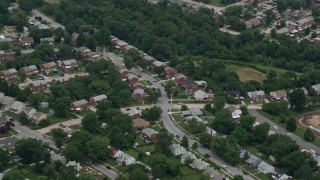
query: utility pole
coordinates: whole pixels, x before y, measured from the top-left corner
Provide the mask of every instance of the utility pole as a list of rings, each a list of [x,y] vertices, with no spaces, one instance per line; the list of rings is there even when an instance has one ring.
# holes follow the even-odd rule
[[[172,104],[172,100],[173,102],[172,97],[173,93],[172,95],[171,93],[171,106]]]

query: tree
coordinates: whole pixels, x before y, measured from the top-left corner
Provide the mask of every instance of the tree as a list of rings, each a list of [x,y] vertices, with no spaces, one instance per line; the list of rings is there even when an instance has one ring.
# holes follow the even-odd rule
[[[110,154],[109,147],[108,149],[107,139],[103,138],[99,138],[97,139],[93,139],[87,142],[88,152],[88,157],[92,159],[92,160],[96,160],[105,161],[109,158]]]
[[[288,97],[290,104],[291,107],[297,110],[300,110],[305,106],[306,102],[306,98],[302,89],[299,88],[294,90],[290,93],[289,93]]]
[[[65,36],[65,32],[62,28],[58,27],[60,28],[57,28],[54,30],[55,42],[61,42],[61,39]],[[59,49],[60,51],[60,48]]]
[[[155,144],[156,151],[163,154],[168,155],[170,155],[171,154],[170,147],[173,138],[168,133],[165,129],[162,129],[158,135],[157,136],[157,142]]]
[[[242,110],[242,115],[248,115],[249,113],[247,107],[248,106],[242,105],[240,107],[241,112]]]
[[[44,166],[43,170],[42,170],[44,175],[48,177],[53,177],[55,173],[56,169],[56,168],[53,164],[49,163],[48,163]]]
[[[225,104],[225,100],[224,97],[219,96],[219,97],[216,98],[214,102],[214,106],[216,109],[220,109],[224,108]]]
[[[181,142],[181,146],[187,149],[188,149],[189,145],[188,138],[185,136],[184,135]]]
[[[94,37],[96,41],[99,46],[110,46],[111,44],[111,40],[110,38],[111,34],[110,30],[106,27],[102,27],[104,28],[101,28],[98,32],[94,34]]]
[[[268,136],[269,128],[270,130],[270,125],[267,123],[263,123],[257,126],[253,129],[252,137],[255,142],[259,144],[260,144],[265,141],[265,140]]]
[[[27,77],[27,74],[26,73],[22,71],[18,71],[18,76],[21,82],[24,82]]]
[[[296,178],[303,179],[308,179],[305,177],[310,177],[309,175],[305,174],[301,167],[308,169],[307,172],[311,174],[312,175],[314,169],[315,171],[316,165],[317,163],[315,162],[310,153],[297,151],[295,151],[283,157],[280,163],[281,163],[281,165],[287,168],[290,174],[294,174]]]
[[[35,50],[36,50],[35,52],[38,58],[45,60],[48,62],[48,61],[52,61],[50,59],[53,55],[54,54],[54,50],[52,46],[45,42],[43,42],[36,46]]]
[[[77,38],[77,46],[83,46],[85,42],[85,37],[83,33],[80,33],[78,37]]]
[[[210,125],[210,127],[219,132],[221,132],[225,134],[230,134],[233,130],[235,126],[235,124],[233,123],[231,115],[228,110],[224,109],[221,109],[217,111],[215,115],[215,118]]]
[[[53,139],[54,139],[57,146],[58,147],[60,148],[63,144],[64,141],[67,136],[67,133],[63,131],[63,130],[59,128],[56,128],[51,130]]]
[[[23,112],[22,112],[19,118],[19,122],[23,125],[27,125],[31,123],[31,122],[28,118],[26,114]]]
[[[253,125],[256,119],[255,118],[255,117],[247,115],[243,115],[243,117],[242,115],[239,123],[239,127],[243,128],[244,129],[248,132],[252,132]]]
[[[9,152],[1,148],[0,149],[0,171],[3,172],[8,166],[11,158],[10,157]]]
[[[212,140],[212,136],[208,134],[201,134],[199,140],[199,142],[203,145],[207,147],[209,147]]]
[[[183,111],[188,110],[188,106],[186,105],[182,105],[181,107],[181,111]]]
[[[93,51],[96,51],[96,42],[94,38],[90,36],[88,36],[87,38],[86,36],[85,42],[85,46]]]
[[[192,145],[192,149],[197,149],[198,147],[198,143],[196,142],[195,141]]]
[[[61,59],[71,59],[73,56],[73,51],[72,53],[73,48],[72,46],[65,44],[59,44],[58,47],[59,51],[59,55]]]
[[[33,107],[37,109],[38,109],[41,102],[45,101],[44,98],[43,94],[41,93],[35,93],[31,94],[28,98],[28,101],[32,106]]]
[[[313,133],[309,127],[305,132],[304,135],[304,137],[303,137],[306,141],[313,142],[315,139],[315,137]]]
[[[297,127],[295,119],[291,118],[286,122],[286,128],[287,130],[292,132],[296,130]]]
[[[68,160],[81,161],[84,157],[84,151],[82,149],[84,148],[81,148],[81,144],[77,142],[70,142],[70,144],[69,142],[63,150],[63,153]]]
[[[28,164],[38,162],[42,160],[47,161],[45,162],[49,161],[50,157],[50,155],[49,153],[38,140],[30,138],[26,138],[28,139],[23,139],[18,141],[15,145],[16,154],[21,158],[23,163]]]
[[[68,97],[59,97],[61,98],[56,98],[53,105],[53,108],[56,116],[61,117],[67,117],[68,115],[69,109],[69,105],[68,107],[70,100],[70,98]]]
[[[86,116],[82,119],[82,125],[84,129],[91,133],[95,133],[99,132],[100,125],[99,120],[98,120],[96,115],[94,114],[90,114]]]
[[[211,148],[215,150],[225,161],[231,164],[235,164],[235,163],[239,162],[240,159],[239,158],[240,152],[237,146],[236,140],[231,136],[230,136],[226,138],[216,137],[214,137],[211,143]]]
[[[242,176],[240,175],[236,175],[232,177],[234,178],[231,180],[244,180]]]
[[[160,119],[162,113],[162,109],[161,108],[157,106],[153,106],[152,108],[144,110],[143,113],[142,112],[144,118],[149,121],[156,121]]]
[[[111,110],[115,110],[110,108],[112,108],[112,105],[110,101],[105,101],[107,102],[101,101],[103,102],[98,102],[97,109],[97,113],[98,117],[104,120],[107,119],[108,115],[108,111]],[[110,119],[110,116],[109,117]]]
[[[233,132],[232,133],[233,136],[238,140],[238,144],[242,146],[247,146],[250,142],[251,138],[251,134],[250,134],[244,129],[238,126],[237,126]]]

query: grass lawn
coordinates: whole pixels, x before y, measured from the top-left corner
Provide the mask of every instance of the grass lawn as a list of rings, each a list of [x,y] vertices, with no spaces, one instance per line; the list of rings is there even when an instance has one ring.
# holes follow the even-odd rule
[[[78,130],[82,130],[83,129],[81,125],[73,125],[68,127],[71,128],[73,131]]]
[[[49,72],[47,76],[51,77],[56,76],[61,76],[62,74],[63,73],[55,72],[50,72],[50,74]]]
[[[5,134],[0,134],[0,138],[4,137],[8,137],[13,136],[19,134],[18,132],[13,129],[10,129],[10,130],[4,133]]]
[[[190,94],[185,93],[181,93],[176,96],[173,96],[173,99],[186,99],[186,100],[192,95]]]
[[[91,114],[95,113],[94,112],[90,110],[83,110],[76,113],[76,114],[84,117],[85,116]]]
[[[245,148],[247,149],[246,150],[250,152],[251,153],[255,154],[256,153],[260,151],[255,147],[253,146],[249,146]]]
[[[134,149],[130,149],[125,151],[124,152],[131,156],[135,158],[137,158],[139,153],[135,150]]]
[[[189,180],[194,180],[201,179],[201,178],[203,175],[202,171],[195,171],[186,165],[185,165],[180,168],[181,174],[184,178],[184,179]]]
[[[29,127],[34,130],[35,130],[47,127],[53,124],[59,123],[62,122],[75,118],[76,118],[78,117],[73,114],[70,114],[66,117],[58,117],[54,115],[52,116],[48,116],[47,120],[49,121],[49,124],[45,126],[39,126],[41,125],[36,126],[35,124],[31,124],[27,126]]]
[[[157,131],[161,131],[162,127],[161,127],[157,124],[156,124],[152,126],[152,130],[153,129]]]
[[[120,172],[124,172],[124,171],[126,167],[122,165],[118,165],[120,166],[114,167]]]
[[[273,179],[266,174],[260,172],[260,173],[255,174],[256,176],[262,180],[269,180]]]
[[[214,116],[213,113],[210,112],[204,109],[201,109],[201,110],[204,115],[205,116],[209,116],[213,117]]]
[[[113,167],[119,165],[116,160],[112,159],[108,159],[106,162],[107,164]]]
[[[149,145],[147,145],[139,147],[137,149],[143,152],[155,152],[155,145],[153,144]]]
[[[248,67],[233,65],[227,65],[226,68],[227,71],[234,72],[239,76],[240,81],[244,82],[252,80],[255,81],[262,83],[261,82],[266,79],[266,74],[255,69]]]
[[[182,99],[184,100],[178,99],[180,100],[176,99],[174,99],[173,98],[172,103],[177,103],[192,104],[202,104],[205,102],[201,101],[197,101],[193,99],[187,100],[189,99]],[[171,103],[171,101],[169,98],[168,103]]]
[[[179,109],[170,109],[171,112],[180,112]]]
[[[19,174],[20,172],[22,174],[24,179],[41,180],[39,179],[44,180],[48,179],[48,178],[42,175],[37,173],[30,168],[32,167],[23,167],[20,169],[17,168],[17,167],[13,169],[6,173],[4,177],[9,179],[10,177],[10,179],[15,177],[15,174]]]
[[[175,120],[177,122],[181,122],[184,118],[183,119],[182,115],[178,114],[172,114],[172,116]]]

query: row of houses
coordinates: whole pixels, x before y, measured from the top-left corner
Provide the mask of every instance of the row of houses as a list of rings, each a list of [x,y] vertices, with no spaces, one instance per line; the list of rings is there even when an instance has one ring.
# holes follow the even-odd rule
[[[120,69],[119,71],[121,79],[126,79],[129,83],[133,89],[132,98],[137,101],[142,102],[147,95],[144,90],[144,84],[140,82],[139,81],[139,77],[131,73],[126,69]]]
[[[285,27],[281,28],[277,30],[276,31],[276,35],[279,35],[291,33],[297,33],[298,31],[302,31],[302,30],[307,28],[308,27],[312,27],[310,26],[316,22],[312,16],[308,16],[293,23],[293,22],[289,24]]]
[[[95,52],[94,52],[88,48],[83,46],[78,48],[77,48],[73,51],[76,52],[80,53],[82,57],[88,60],[93,61],[98,61],[103,59],[103,57],[99,54]]]
[[[91,106],[94,107],[96,107],[99,102],[104,102],[108,100],[108,97],[106,95],[102,94],[102,95],[95,96],[90,98],[89,101],[88,101],[84,99],[72,102],[71,102],[69,106],[71,111],[79,111],[87,109]]]

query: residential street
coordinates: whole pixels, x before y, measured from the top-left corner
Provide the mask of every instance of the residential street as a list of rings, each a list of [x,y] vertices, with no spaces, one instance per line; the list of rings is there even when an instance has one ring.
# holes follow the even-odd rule
[[[43,20],[46,20],[49,24],[50,22],[50,27],[56,28],[60,28],[59,27],[63,29],[64,29],[66,28],[62,25],[53,20],[47,16],[38,11],[39,10],[34,9],[32,12],[33,17],[34,16],[38,16],[42,17]]]

